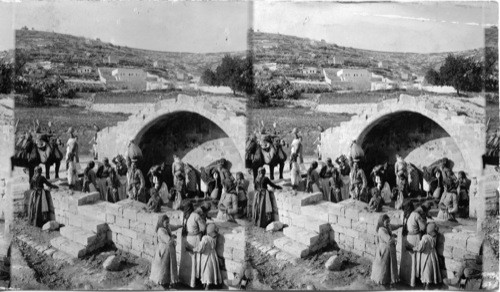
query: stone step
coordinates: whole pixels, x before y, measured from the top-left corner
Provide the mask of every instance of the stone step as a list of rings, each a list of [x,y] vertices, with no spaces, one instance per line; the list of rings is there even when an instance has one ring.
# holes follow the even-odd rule
[[[73,220],[70,225],[73,223],[75,227],[79,227],[85,230],[90,231],[96,233],[103,233],[108,232],[109,228],[106,222],[106,206],[107,202],[99,202],[95,204],[78,206],[78,220]]]
[[[318,233],[328,233],[331,229],[331,225],[327,222],[329,221],[318,220],[306,215],[294,215],[291,219],[291,226],[299,227],[300,228],[306,229],[306,230]]]
[[[51,246],[75,258],[81,258],[87,254],[88,252],[85,246],[70,240],[64,237],[60,236],[60,237],[53,238],[50,242]]]
[[[96,244],[100,241],[98,240],[100,239],[96,233],[82,229],[77,227],[69,226],[65,226],[60,229],[60,233],[62,237],[66,238],[85,247],[91,246]]]
[[[309,255],[310,253],[310,249],[305,245],[285,236],[274,240],[274,246],[296,258],[303,258]]]
[[[316,245],[318,242],[320,237],[318,233],[307,230],[299,227],[291,226],[283,229],[283,234],[287,237],[305,245],[309,247],[312,246]]]

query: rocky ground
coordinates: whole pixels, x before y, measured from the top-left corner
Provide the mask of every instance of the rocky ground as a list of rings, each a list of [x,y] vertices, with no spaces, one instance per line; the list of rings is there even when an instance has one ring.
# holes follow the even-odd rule
[[[56,252],[50,252],[50,239],[59,236],[59,231],[47,232],[27,224],[25,218],[16,218],[13,232],[17,237],[13,244],[13,250],[18,250],[19,257],[15,262],[25,261],[27,266],[33,271],[35,282],[31,281],[25,277],[16,277],[12,279],[10,288],[21,289],[39,289],[50,290],[54,289],[73,290],[131,289],[146,290],[159,290],[163,288],[148,281],[150,265],[148,261],[118,250],[111,246],[105,247],[96,254],[80,259],[73,259]],[[120,271],[106,271],[101,264],[111,255],[118,255],[122,260]]]
[[[384,287],[370,283],[371,262],[368,260],[346,251],[340,250],[336,247],[332,246],[325,248],[321,253],[302,259],[291,260],[284,257],[272,247],[272,241],[280,237],[284,236],[282,232],[266,232],[263,228],[251,227],[249,234],[249,244],[247,250],[253,268],[258,272],[256,277],[260,284],[273,289],[283,290],[284,289],[315,289],[328,290],[361,289],[365,290],[376,289],[382,289]],[[341,271],[335,272],[325,269],[325,263],[333,254],[341,258],[343,263]]]

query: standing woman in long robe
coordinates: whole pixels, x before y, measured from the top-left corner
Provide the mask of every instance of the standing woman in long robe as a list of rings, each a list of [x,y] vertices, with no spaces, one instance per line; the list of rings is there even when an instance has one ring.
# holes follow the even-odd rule
[[[206,221],[199,213],[195,212],[194,207],[191,201],[186,201],[183,205],[183,228],[182,233],[183,235],[184,249],[181,254],[181,261],[179,269],[181,281],[193,288],[196,288],[197,281],[200,277],[201,267],[201,258],[199,253],[194,252],[195,247],[198,246],[201,241],[202,237],[206,231]]]
[[[38,166],[35,169],[35,173],[30,183],[32,191],[30,196],[28,214],[28,220],[29,224],[37,227],[41,227],[47,222],[55,219],[54,208],[52,198],[49,191],[44,189],[44,185],[47,185],[48,187],[57,189],[58,187],[49,182],[42,174],[42,168]]]
[[[378,243],[374,261],[372,267],[371,279],[378,284],[389,285],[399,282],[396,248],[396,240],[393,235],[391,229],[389,216],[386,214],[382,214],[379,219],[376,230],[378,237],[377,241]]]
[[[427,291],[429,284],[440,284],[442,280],[436,248],[437,241],[438,229],[435,223],[429,223],[426,228],[426,234],[422,238],[418,245],[413,248],[414,251],[421,253],[420,264],[420,275],[421,281],[424,285]]]
[[[159,219],[156,228],[156,237],[155,239],[156,249],[153,260],[151,264],[151,271],[149,279],[155,283],[167,288],[171,288],[172,285],[178,282],[177,262],[175,249],[176,243],[175,235],[172,234],[169,223],[169,217],[166,215],[162,215]]]
[[[217,245],[217,238],[218,232],[215,224],[212,223],[207,225],[207,234],[203,236],[201,241],[195,249],[195,252],[200,253],[201,261],[200,280],[203,285],[205,285],[205,290],[209,290],[213,285],[220,285],[223,281],[216,249]]]
[[[68,160],[67,161],[67,179],[70,190],[74,188],[77,182],[78,178],[78,171],[77,166],[76,157],[74,153],[69,153],[67,156]]]
[[[335,168],[332,162],[331,158],[327,158],[326,163],[327,164],[322,166],[319,174],[321,187],[323,194],[323,200],[328,201],[334,201],[334,198],[332,196],[333,186],[332,182],[333,183],[332,179]]]
[[[109,164],[109,159],[105,157],[103,160],[103,164],[99,166],[96,174],[97,176],[97,183],[100,195],[100,200],[105,201],[107,200],[107,194],[110,188],[112,188],[111,177],[113,169],[110,163]]]
[[[266,228],[268,224],[274,221],[274,215],[276,208],[274,205],[274,193],[268,190],[268,185],[276,189],[282,189],[280,186],[276,185],[267,177],[265,175],[266,172],[264,167],[260,167],[258,171],[258,175],[255,181],[255,193],[253,207],[252,209],[253,213],[252,220],[255,225],[262,228]]]
[[[426,205],[423,205],[410,212],[411,208],[405,208],[408,206],[414,206],[410,201],[404,204],[405,209],[404,212],[405,214],[404,225],[405,223],[406,237],[403,233],[403,244],[401,252],[400,279],[404,282],[412,287],[415,287],[417,278],[420,278],[420,262],[421,254],[412,250],[407,250],[406,247],[412,249],[418,245],[423,234],[425,234],[427,219],[427,215],[428,209]],[[409,212],[411,213],[407,216],[405,215]]]

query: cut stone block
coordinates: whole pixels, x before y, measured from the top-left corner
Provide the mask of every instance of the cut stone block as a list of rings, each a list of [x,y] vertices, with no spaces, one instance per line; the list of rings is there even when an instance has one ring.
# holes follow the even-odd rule
[[[60,235],[83,246],[88,246],[93,244],[96,243],[96,242],[98,238],[96,234],[92,232],[78,228],[69,226],[67,226],[60,229]]]
[[[300,243],[286,237],[284,237],[284,239],[281,238],[274,241],[275,246],[279,248],[283,251],[291,255],[296,258],[301,258],[306,257],[309,253],[310,251],[307,245]],[[278,240],[282,240],[277,243]]]
[[[62,252],[67,254],[72,257],[76,258],[80,258],[84,256],[87,252],[86,248],[82,245],[73,241],[68,240],[67,238],[62,237],[53,238],[50,242],[52,246]]]
[[[284,235],[290,238],[307,246],[311,246],[317,244],[319,240],[319,234],[315,232],[314,232],[304,229],[297,227],[291,226],[284,229],[283,232]]]
[[[99,221],[105,222],[106,220],[106,205],[110,203],[106,202],[96,202],[98,203],[79,206],[78,207],[78,213],[84,217]]]

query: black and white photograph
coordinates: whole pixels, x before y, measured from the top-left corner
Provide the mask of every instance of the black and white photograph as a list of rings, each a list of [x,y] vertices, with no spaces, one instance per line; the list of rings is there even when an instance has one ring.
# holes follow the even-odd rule
[[[492,2],[347,2],[275,2],[255,1],[250,41],[253,53],[255,94],[249,105],[249,124],[247,148],[248,165],[257,173],[256,183],[260,212],[269,215],[258,218],[249,233],[251,245],[248,252],[252,265],[270,289],[370,290],[445,289],[494,289],[498,284],[498,69],[498,5]]]
[[[499,158],[498,3],[490,1],[310,1],[38,0],[1,0],[0,9],[0,290],[499,290]]]
[[[8,287],[13,289],[62,290],[100,290],[227,289],[240,286],[240,270],[244,263],[246,195],[249,176],[245,173],[244,148],[246,133],[246,92],[252,87],[251,64],[247,55],[247,37],[250,3],[171,1],[22,1],[9,4],[13,14],[15,69],[13,84],[15,107],[15,151],[10,160],[12,168],[14,221],[11,227],[10,263],[20,274],[11,273]]]

